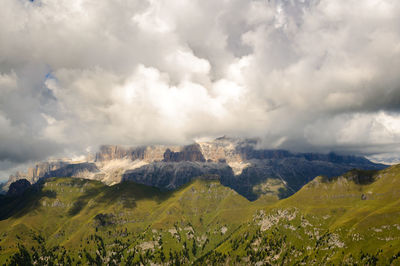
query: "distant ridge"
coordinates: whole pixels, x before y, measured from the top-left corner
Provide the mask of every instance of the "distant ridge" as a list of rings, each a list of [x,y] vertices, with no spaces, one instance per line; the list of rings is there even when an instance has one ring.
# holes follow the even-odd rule
[[[60,161],[51,161],[39,163],[34,168],[29,168],[27,173],[20,173],[10,176],[9,180],[4,187],[7,191],[9,184],[23,177],[33,184],[42,179],[52,177],[76,177],[97,180],[109,185],[118,183],[124,180],[129,180],[167,190],[178,188],[198,176],[209,175],[218,176],[221,183],[235,190],[240,194],[251,200],[255,200],[261,195],[274,195],[284,198],[294,193],[316,176],[323,175],[330,177],[339,175],[354,168],[367,170],[374,169],[384,169],[386,165],[374,163],[363,157],[330,153],[326,154],[310,153],[295,153],[285,150],[257,149],[258,139],[247,139],[231,138],[224,136],[208,142],[198,142],[184,146],[153,145],[149,146],[125,147],[114,145],[102,145],[94,157],[82,162]]]

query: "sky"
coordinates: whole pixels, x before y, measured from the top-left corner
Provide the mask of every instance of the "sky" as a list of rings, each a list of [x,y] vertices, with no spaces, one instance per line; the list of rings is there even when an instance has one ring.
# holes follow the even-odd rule
[[[87,0],[1,0],[0,16],[0,179],[6,178],[9,173],[34,162],[53,158],[78,156],[97,149],[102,144],[138,145],[151,144],[186,144],[198,139],[218,137],[224,135],[240,137],[260,137],[263,147],[288,149],[293,151],[336,152],[371,156],[383,160],[400,158],[400,1],[396,0],[117,0],[108,1]]]

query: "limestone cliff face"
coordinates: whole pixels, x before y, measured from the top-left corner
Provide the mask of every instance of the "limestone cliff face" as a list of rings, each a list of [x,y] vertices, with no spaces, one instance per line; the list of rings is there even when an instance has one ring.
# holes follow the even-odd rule
[[[118,159],[121,159],[128,156],[129,150],[125,149],[125,148],[114,145],[104,145],[100,147],[100,151],[97,153],[96,154],[96,161],[106,161]]]
[[[238,145],[237,141],[224,138],[219,138],[214,141],[210,142],[198,142],[202,153],[207,161],[218,162],[226,161],[227,162],[239,162],[244,160],[241,155],[237,150]]]
[[[78,177],[98,180],[110,185],[126,180],[129,180],[165,189],[174,189],[197,177],[210,175],[219,177],[221,183],[234,189],[239,193],[252,200],[264,193],[272,193],[284,197],[294,193],[310,180],[319,175],[336,176],[354,168],[365,169],[383,169],[384,165],[375,164],[362,157],[350,156],[342,156],[334,154],[294,153],[283,150],[256,149],[257,139],[238,139],[223,137],[213,141],[196,143],[184,146],[175,146],[159,145],[132,147],[125,147],[114,145],[101,146],[93,162],[73,162],[63,161],[38,163],[35,167],[28,169],[28,173],[18,173],[10,178],[8,184],[25,177],[31,184],[37,182],[40,178],[55,177]]]
[[[33,167],[28,169],[26,176],[27,180],[28,180],[32,183],[33,183],[37,182],[40,178],[44,177],[48,172],[53,171],[60,168],[65,166],[68,165],[68,162],[60,161],[56,161],[52,162],[41,162],[37,164]]]
[[[228,165],[224,164],[187,161],[181,161],[179,162],[157,162],[132,170],[126,171],[123,176],[123,180],[129,180],[148,185],[158,187],[164,189],[175,189],[189,182],[195,178],[203,176],[217,176],[219,177],[224,176],[229,177],[233,176],[232,170]]]
[[[98,172],[99,170],[96,165],[97,164],[91,163],[71,163],[59,168],[55,170],[49,171],[46,173],[44,177],[77,177],[81,176],[81,173],[91,173]]]
[[[63,161],[50,161],[46,162],[40,162],[38,163],[33,167],[28,168],[26,173],[22,172],[18,172],[14,175],[10,176],[8,181],[3,188],[3,189],[7,190],[11,184],[12,183],[16,181],[21,179],[25,179],[32,184],[36,183],[39,179],[45,177],[47,173],[58,169],[69,164],[69,162]]]
[[[237,175],[241,174],[246,167],[250,166],[250,164],[246,159],[246,155],[241,153],[239,147],[243,146],[248,147],[253,147],[252,144],[255,144],[251,141],[244,141],[244,140],[222,137],[210,142],[199,142],[200,149],[206,161],[221,163],[225,163],[229,165],[232,169],[234,174]]]
[[[171,152],[180,152],[183,148],[179,146],[173,146],[157,145],[138,147],[132,147],[128,148],[115,145],[104,145],[100,147],[100,151],[96,155],[95,161],[98,162],[108,161],[115,160],[128,159],[133,161],[138,160],[142,160],[148,162],[162,161],[164,159],[164,155],[167,150]]]
[[[166,162],[179,162],[183,161],[198,162],[205,162],[205,159],[200,148],[200,145],[196,143],[196,144],[185,146],[179,151],[175,152],[171,151],[168,147],[164,153],[163,157],[164,157],[163,161]]]

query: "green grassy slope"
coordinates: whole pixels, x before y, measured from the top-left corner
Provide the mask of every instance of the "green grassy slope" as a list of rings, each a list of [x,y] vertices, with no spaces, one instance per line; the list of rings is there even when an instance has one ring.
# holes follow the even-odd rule
[[[219,260],[232,263],[257,262],[276,264],[286,263],[325,264],[349,264],[356,263],[361,264],[400,265],[400,164],[381,171],[365,171],[353,170],[342,176],[329,180],[323,177],[318,177],[292,196],[267,207],[257,213],[250,222],[216,250],[209,258],[203,258],[204,261]]]
[[[221,185],[218,181],[198,179],[172,192],[164,192],[154,188],[129,182],[108,187],[99,182],[81,179],[61,178],[46,180],[41,189],[28,191],[21,198],[2,198],[0,208],[0,263],[25,262],[31,260],[43,265],[50,261],[68,264],[99,264],[120,265],[140,263],[146,265],[152,263],[193,264],[227,264],[231,265],[260,264],[327,264],[400,265],[400,164],[381,171],[353,171],[333,179],[318,177],[289,198],[280,200],[267,195],[254,202],[250,202],[232,190]]]
[[[28,191],[20,198],[8,199],[2,203],[0,210],[1,215],[0,226],[0,263],[9,263],[11,255],[19,251],[18,243],[23,244],[28,250],[59,247],[57,254],[65,248],[73,262],[81,261],[85,263],[90,261],[86,253],[95,259],[100,241],[104,244],[108,253],[110,253],[109,247],[118,246],[117,252],[126,258],[130,249],[135,255],[133,261],[140,261],[139,254],[156,253],[154,260],[161,262],[163,257],[170,259],[170,253],[183,258],[182,252],[187,253],[187,260],[193,260],[213,249],[253,214],[258,203],[252,203],[229,188],[220,185],[218,181],[195,180],[174,192],[163,192],[158,189],[130,182],[123,183],[109,187],[95,181],[67,178],[47,179],[39,191]],[[100,255],[102,262],[109,258],[109,254]],[[39,243],[38,238],[43,239],[45,244]],[[193,251],[193,245],[198,246],[198,250]],[[163,255],[159,252],[162,246]],[[120,257],[116,262],[123,261]]]

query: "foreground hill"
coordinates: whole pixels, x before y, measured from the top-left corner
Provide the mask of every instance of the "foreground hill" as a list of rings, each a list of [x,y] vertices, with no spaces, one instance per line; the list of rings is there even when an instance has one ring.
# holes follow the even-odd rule
[[[232,235],[230,241],[226,241],[204,260],[259,262],[274,264],[298,263],[313,264],[327,264],[400,265],[400,164],[381,171],[369,171],[353,170],[341,176],[335,178],[317,177],[294,195],[258,211],[253,220]]]
[[[222,186],[215,176],[203,176],[174,191],[165,191],[131,182],[125,182],[111,186],[106,186],[100,182],[74,178],[51,178],[25,191],[22,196],[2,197],[0,207],[0,263],[31,262],[42,264],[53,262],[68,264],[105,264],[114,265],[138,263],[209,264],[255,265],[272,264],[329,264],[400,265],[400,165],[379,171],[368,171],[354,170],[335,178],[317,177],[295,194],[286,199],[280,200],[275,196],[265,195],[252,203],[228,187]]]
[[[36,187],[26,191],[21,197],[3,197],[0,207],[0,255],[0,263],[10,263],[12,254],[26,250],[31,253],[32,259],[40,263],[47,259],[54,260],[65,263],[90,263],[96,260],[108,264],[127,262],[177,260],[183,263],[194,260],[212,250],[224,240],[253,214],[257,204],[252,203],[229,188],[223,186],[211,176],[196,180],[173,192],[163,192],[158,189],[130,182],[125,182],[112,186],[105,186],[102,182],[73,178],[50,178]],[[24,248],[18,246],[23,244]]]
[[[157,187],[163,190],[173,190],[189,182],[198,176],[207,175],[218,175],[221,183],[233,189],[250,200],[255,200],[262,195],[275,195],[284,198],[294,193],[318,175],[324,175],[330,177],[340,175],[354,168],[369,170],[374,169],[382,169],[387,166],[373,163],[363,157],[351,156],[342,156],[334,154],[294,153],[283,150],[273,150],[259,149],[257,139],[238,139],[223,137],[209,142],[200,142],[184,146],[168,146],[162,145],[135,147],[103,146],[95,157],[79,162],[65,161],[52,161],[40,163],[25,173],[18,173],[10,177],[5,189],[6,191],[12,182],[24,178],[33,184],[42,179],[53,177],[76,177],[97,180],[109,185],[113,185],[126,180]]]

